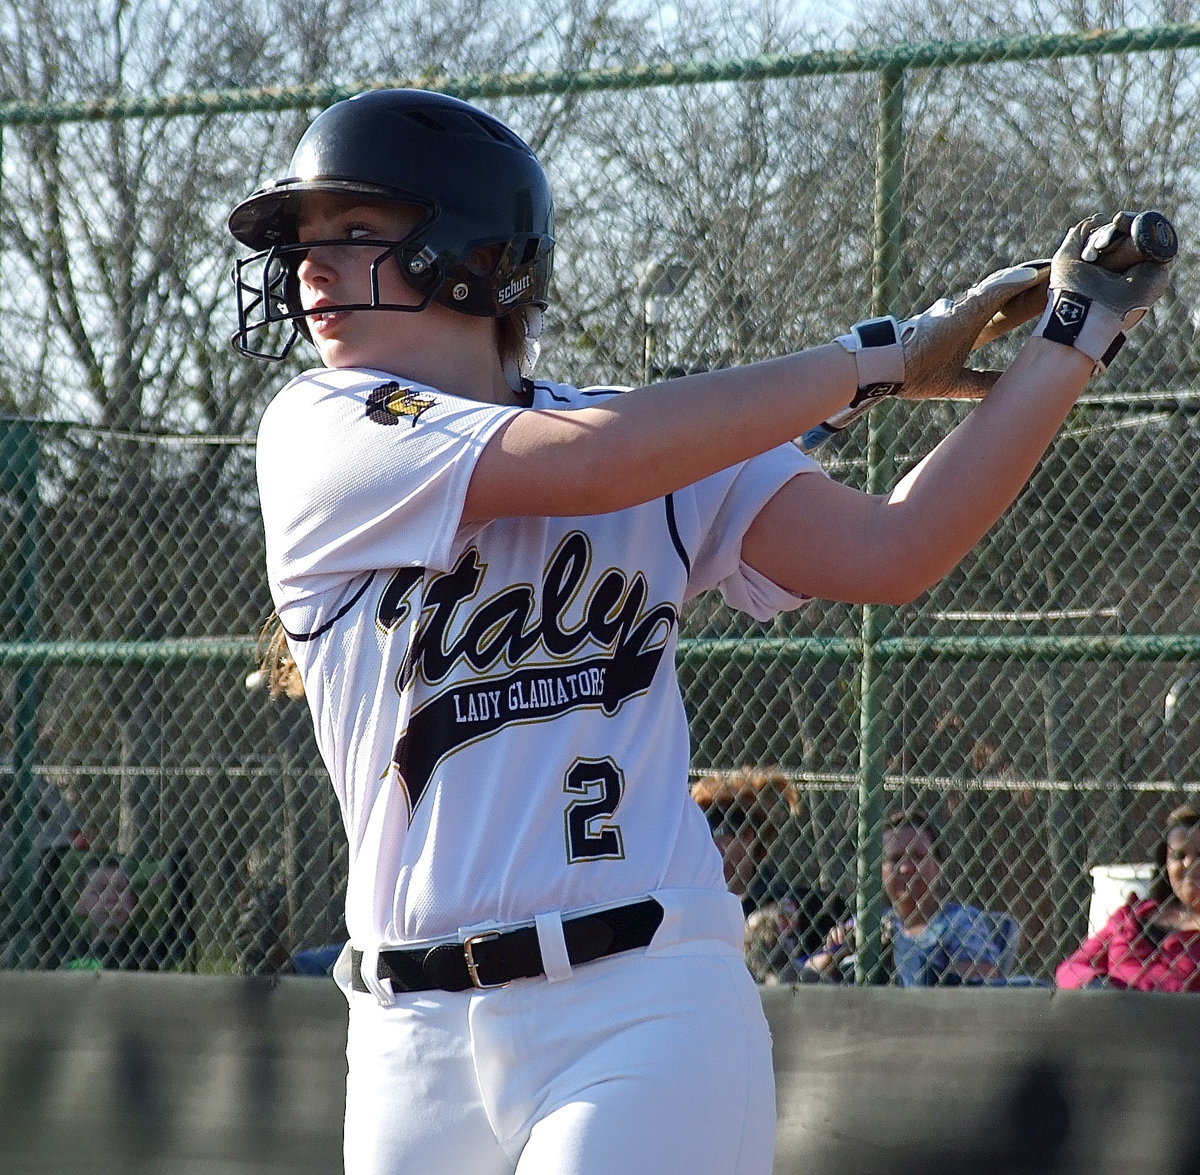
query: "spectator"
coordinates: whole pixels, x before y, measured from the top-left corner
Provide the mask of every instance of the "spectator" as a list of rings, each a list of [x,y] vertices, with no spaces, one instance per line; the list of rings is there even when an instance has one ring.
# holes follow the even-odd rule
[[[66,957],[60,965],[66,969],[124,970],[157,969],[155,955],[146,936],[139,898],[131,870],[118,855],[107,855],[91,863],[82,875],[79,893],[70,910],[76,921],[69,924],[74,933],[66,949]]]
[[[769,902],[747,914],[744,937],[744,949],[747,966],[758,983],[769,985],[805,982],[801,963],[814,944],[819,945],[824,927],[836,925],[836,917],[829,912],[827,904],[815,890],[806,889],[806,901],[802,904],[789,896]]]
[[[71,850],[39,872],[35,901],[39,930],[35,944],[34,965],[44,968],[115,970],[166,970],[187,961],[194,944],[190,877],[183,857],[138,861],[112,853],[101,855]]]
[[[289,919],[286,888],[282,881],[278,855],[262,844],[257,844],[247,854],[244,886],[238,898],[235,937],[236,956],[234,969],[237,974],[274,977],[293,970],[291,954],[286,943],[286,936]]]
[[[777,856],[782,828],[800,814],[800,801],[794,784],[780,771],[745,767],[733,773],[706,776],[695,783],[691,793],[705,813],[714,839],[721,853],[727,886],[741,901],[747,919],[745,945],[748,966],[759,982],[797,982],[799,977],[794,960],[818,949],[828,931],[844,913],[844,908],[816,886],[787,877]]]
[[[946,900],[938,831],[928,814],[920,809],[899,809],[887,816],[883,836],[883,887],[891,907],[884,917],[884,936],[889,952],[893,981],[907,987],[983,982],[1004,978],[1004,962],[1012,950],[1003,926],[998,929],[996,916],[979,909]],[[853,923],[848,922],[832,930],[823,949],[806,961],[807,976],[836,981],[843,979],[853,961]]]
[[[1156,854],[1157,871],[1145,900],[1133,899],[1115,912],[1098,932],[1084,941],[1055,971],[1059,988],[1112,987],[1145,991],[1200,992],[1200,806],[1190,804],[1175,809],[1168,816]]]
[[[31,837],[27,849],[34,863],[33,876],[24,880],[28,892],[20,896],[15,888],[19,879],[10,875],[21,830],[17,825],[15,805],[9,805],[4,818],[0,820],[0,968],[40,966],[45,956],[53,951],[54,927],[48,928],[37,895],[56,892],[49,884],[64,860],[89,846],[88,837],[67,795],[40,775],[34,775]],[[0,794],[10,795],[14,785],[5,778],[7,771],[0,769]]]

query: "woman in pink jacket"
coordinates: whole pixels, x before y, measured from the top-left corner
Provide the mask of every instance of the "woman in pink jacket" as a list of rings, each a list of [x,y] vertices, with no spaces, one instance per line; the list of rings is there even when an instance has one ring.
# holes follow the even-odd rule
[[[1188,805],[1175,809],[1167,819],[1164,838],[1158,852],[1160,866],[1146,900],[1128,903],[1115,912],[1097,934],[1091,937],[1057,967],[1056,980],[1059,988],[1116,987],[1147,991],[1200,992],[1200,807]]]

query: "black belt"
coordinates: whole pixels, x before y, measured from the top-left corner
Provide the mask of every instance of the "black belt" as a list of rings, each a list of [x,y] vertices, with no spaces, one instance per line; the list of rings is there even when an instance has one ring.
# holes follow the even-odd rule
[[[429,948],[385,950],[379,954],[378,978],[390,980],[394,992],[410,992],[433,989],[460,991],[474,987],[483,989],[503,986],[517,979],[544,975],[544,967],[535,927],[523,927],[509,931],[477,933],[460,943],[445,943]],[[651,898],[639,902],[564,919],[562,923],[568,958],[573,966],[649,944],[663,917],[663,906]],[[359,992],[370,991],[361,973],[362,951],[352,950],[352,987]]]

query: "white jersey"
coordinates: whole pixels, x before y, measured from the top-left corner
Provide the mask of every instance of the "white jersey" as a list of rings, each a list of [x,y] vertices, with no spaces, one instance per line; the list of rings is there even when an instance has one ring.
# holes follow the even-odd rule
[[[690,735],[673,665],[681,606],[702,591],[717,587],[731,605],[761,620],[801,602],[740,561],[743,534],[759,510],[788,479],[820,467],[789,444],[655,501],[598,517],[509,517],[473,527],[459,524],[473,464],[493,433],[520,409],[477,403],[371,370],[312,370],[286,386],[269,405],[258,435],[258,467],[271,591],[305,684],[320,750],[340,802],[349,842],[348,930],[360,949],[447,936],[482,923],[524,923],[540,913],[615,904],[663,889],[725,890],[720,856],[687,786]],[[571,409],[593,404],[618,391],[536,383],[534,408]]]

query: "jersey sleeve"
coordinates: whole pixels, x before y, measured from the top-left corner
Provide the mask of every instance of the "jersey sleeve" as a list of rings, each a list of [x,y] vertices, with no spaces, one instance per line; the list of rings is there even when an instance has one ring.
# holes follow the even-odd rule
[[[277,395],[263,416],[258,435],[257,470],[266,541],[268,574],[276,602],[299,603],[343,585],[352,577],[379,569],[417,566],[446,571],[475,462],[489,439],[517,410],[445,395],[426,386],[401,382],[383,373],[354,370],[318,370],[297,378]]]
[[[758,620],[768,620],[779,612],[797,607],[807,599],[787,591],[741,560],[743,538],[758,513],[782,486],[798,475],[823,474],[822,467],[793,444],[783,444],[696,485],[693,507],[701,519],[702,536],[692,554],[687,593],[689,599],[716,587],[728,605]]]

